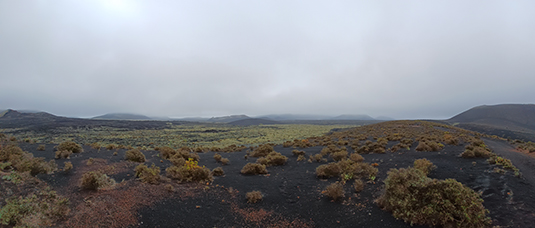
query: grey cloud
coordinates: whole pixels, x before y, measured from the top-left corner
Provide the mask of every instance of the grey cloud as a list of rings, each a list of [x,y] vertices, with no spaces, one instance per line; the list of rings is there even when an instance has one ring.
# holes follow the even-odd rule
[[[384,115],[399,118],[447,118],[475,105],[502,103],[533,103],[535,44],[535,17],[530,11],[535,5],[529,1],[450,1],[446,2],[396,1],[353,1],[321,2],[275,1],[263,2],[229,1],[178,2],[174,1],[115,1],[122,4],[112,5],[107,1],[67,1],[43,2],[2,1],[0,5],[0,101],[0,108],[39,109],[60,115],[75,116],[91,116],[111,112],[128,112],[159,116],[204,116],[238,114],[258,115],[276,113],[315,114],[368,114],[372,116]]]

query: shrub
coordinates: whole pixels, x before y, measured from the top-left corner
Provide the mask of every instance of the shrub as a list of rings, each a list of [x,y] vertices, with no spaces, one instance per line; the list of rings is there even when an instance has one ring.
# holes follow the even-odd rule
[[[93,164],[94,160],[93,158],[89,158],[86,163],[87,166],[88,164],[88,166]]]
[[[143,164],[138,165],[135,169],[136,174],[135,175],[140,178],[142,182],[152,184],[159,184],[161,179],[160,174],[160,168],[158,167],[153,163],[150,168],[147,166]]]
[[[38,146],[37,149],[39,151],[44,151],[45,150],[45,146],[46,145],[42,144]]]
[[[252,192],[247,192],[246,195],[247,203],[257,203],[257,202],[262,200],[263,197],[261,192],[259,191],[250,191]]]
[[[250,156],[255,157],[262,157],[268,155],[269,153],[274,151],[273,146],[268,144],[264,144],[262,145],[261,145],[257,148],[253,150],[250,154]]]
[[[96,142],[93,143],[92,144],[91,142],[90,147],[97,150],[101,148],[101,147],[100,143]]]
[[[172,186],[174,185],[168,184],[166,186],[165,184],[165,189],[169,192],[174,192],[175,190],[176,189]]]
[[[74,142],[70,141],[60,143],[57,147],[57,150],[61,151],[62,150],[70,151],[70,152],[74,153],[78,153],[83,152],[83,148],[78,144]]]
[[[184,165],[180,166],[172,166],[166,169],[167,176],[168,176],[174,179],[177,179],[182,182],[193,182],[212,181],[212,173],[208,168],[199,166],[197,161],[192,158],[189,158]]]
[[[118,146],[114,144],[108,144],[107,146],[106,144],[106,149],[109,150],[113,150],[118,148]]]
[[[385,191],[376,202],[385,209],[393,213],[394,217],[401,219],[411,224],[446,227],[487,227],[490,223],[490,218],[486,217],[487,210],[483,206],[481,197],[476,192],[453,179],[441,180],[428,178],[420,169],[413,168],[403,169],[391,169],[385,181]]]
[[[65,162],[64,165],[63,171],[66,172],[71,172],[69,171],[73,169],[73,164],[70,162]]]
[[[342,150],[337,152],[331,153],[332,160],[333,159],[335,161],[339,161],[343,159],[346,159],[348,155],[348,152],[346,150]]]
[[[274,152],[270,152],[267,156],[259,158],[257,161],[257,163],[268,166],[273,166],[284,165],[286,162],[288,158],[285,156],[277,152],[273,151]]]
[[[297,161],[302,161],[306,159],[304,155],[299,155],[297,159]]]
[[[356,162],[360,162],[364,161],[364,157],[357,153],[352,153],[349,157],[350,160]]]
[[[58,159],[65,158],[69,158],[72,153],[71,151],[65,150],[59,150],[55,152],[55,158]]]
[[[435,169],[437,167],[433,165],[433,163],[428,160],[424,158],[425,159],[418,159],[414,161],[414,168],[418,169],[423,172],[423,174],[427,176],[431,170]]]
[[[492,156],[493,155],[483,142],[473,142],[465,147],[465,152],[461,153],[461,157],[466,158],[471,158],[480,157],[487,158]]]
[[[355,192],[359,192],[363,190],[364,189],[364,185],[365,185],[363,181],[360,179],[356,179],[353,185],[353,186],[355,190]]]
[[[24,198],[22,196],[6,199],[6,204],[0,208],[0,224],[9,226],[20,227],[49,227],[53,226],[53,220],[62,218],[68,215],[69,211],[69,199],[58,196],[55,191],[44,190],[37,195],[31,194]]]
[[[158,149],[160,153],[161,158],[165,159],[169,159],[170,158],[177,153],[176,152],[174,149],[173,149],[169,147],[162,147],[158,148]]]
[[[342,171],[340,167],[339,167],[337,163],[331,163],[327,164],[321,165],[316,168],[316,176],[322,178],[327,178],[331,177],[338,176],[340,175]]]
[[[144,161],[145,163],[146,159],[143,153],[137,149],[132,149],[134,150],[130,150],[126,151],[125,155],[125,159],[130,161],[143,163]]]
[[[248,163],[242,168],[241,173],[244,174],[256,175],[259,174],[267,174],[268,172],[265,165],[260,164],[256,163]]]
[[[222,158],[223,157],[219,154],[217,153],[212,157],[218,162],[220,162]]]
[[[345,193],[342,183],[336,182],[327,186],[325,190],[321,192],[325,195],[336,201],[337,200],[340,198],[344,197]]]
[[[222,176],[224,175],[224,171],[221,167],[217,167],[212,170],[212,175],[215,176]]]
[[[324,178],[328,178],[332,177],[339,176],[345,181],[354,178],[359,177],[363,177],[367,176],[371,178],[375,177],[378,171],[378,169],[367,163],[361,163],[363,162],[356,163],[350,160],[343,160],[336,163],[332,163],[321,165],[316,168],[316,173],[317,177]]]
[[[305,155],[305,151],[295,150],[293,150],[292,153],[294,156],[298,156],[303,155],[304,156]]]
[[[327,161],[323,159],[323,155],[320,153],[317,154],[313,155],[312,157],[312,155],[308,158],[312,161],[320,162],[323,161]]]
[[[89,171],[91,172],[84,173],[81,178],[80,182],[80,186],[82,189],[95,190],[111,186],[115,184],[115,181],[109,177],[105,174],[100,172],[101,171]]]
[[[229,159],[225,158],[222,158],[221,161],[222,164],[225,165],[226,165],[230,162]]]

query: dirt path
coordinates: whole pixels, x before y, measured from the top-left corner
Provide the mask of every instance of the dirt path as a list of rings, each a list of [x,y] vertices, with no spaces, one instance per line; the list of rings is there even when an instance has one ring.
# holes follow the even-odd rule
[[[511,160],[511,161],[521,172],[523,177],[527,182],[533,186],[535,186],[535,158],[532,157],[519,151],[514,147],[506,142],[490,140],[484,140],[487,145],[493,150],[493,152],[499,155]]]

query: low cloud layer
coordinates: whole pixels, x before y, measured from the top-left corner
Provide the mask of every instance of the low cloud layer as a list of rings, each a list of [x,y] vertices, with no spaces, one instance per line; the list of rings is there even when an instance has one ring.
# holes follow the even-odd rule
[[[513,103],[534,103],[535,91],[535,24],[534,3],[530,1],[450,1],[444,2],[400,1],[306,1],[198,1],[188,2],[164,1],[4,1],[0,4],[0,108],[43,110],[59,115],[85,117],[114,112],[137,113],[152,116],[213,116],[235,114],[261,115],[266,114],[363,114],[401,118],[448,118],[471,107],[484,104]]]

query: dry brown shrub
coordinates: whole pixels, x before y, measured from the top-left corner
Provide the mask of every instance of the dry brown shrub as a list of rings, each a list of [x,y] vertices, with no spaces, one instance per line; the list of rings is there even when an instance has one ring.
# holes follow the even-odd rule
[[[297,159],[297,161],[301,161],[306,160],[305,156],[303,155],[299,155]]]
[[[339,176],[342,171],[343,170],[339,167],[338,163],[330,163],[322,165],[321,165],[316,168],[316,176],[322,178],[328,178],[336,176]]]
[[[182,158],[184,157],[178,156],[174,156],[170,159],[169,160],[174,166],[178,166],[178,167],[182,166],[186,163],[186,159]]]
[[[305,151],[295,150],[293,150],[292,153],[294,156],[304,155],[303,156],[305,155]]]
[[[223,169],[221,168],[223,167],[217,167],[212,170],[212,175],[215,176],[223,176],[225,174]]]
[[[93,190],[97,190],[102,188],[109,187],[115,184],[115,181],[105,174],[100,172],[101,171],[89,171],[91,172],[84,173],[81,178],[80,181],[80,187],[83,189]]]
[[[340,151],[332,153],[330,154],[331,158],[335,161],[339,161],[343,159],[346,159],[348,155],[348,152],[345,150],[340,150]]]
[[[345,193],[342,183],[336,182],[327,186],[325,190],[321,192],[325,195],[336,201],[337,200],[344,197]]]
[[[227,165],[230,161],[228,158],[223,158],[222,157],[221,162],[223,165]]]
[[[263,197],[261,192],[259,191],[250,191],[252,192],[247,192],[246,195],[247,203],[256,203],[262,200]]]
[[[213,158],[217,161],[215,162],[220,162],[222,158],[222,156],[220,154],[216,153],[217,154],[214,154]]]
[[[262,145],[261,145],[257,148],[253,150],[250,154],[250,156],[255,157],[262,157],[268,155],[269,153],[274,151],[273,146],[269,144],[264,144]]]
[[[152,184],[159,184],[161,179],[160,172],[160,168],[154,165],[153,163],[150,168],[143,164],[139,164],[135,169],[136,174],[135,175],[140,178],[142,182]]]
[[[158,149],[158,150],[160,153],[161,158],[165,159],[169,159],[170,158],[177,153],[176,152],[174,149],[173,149],[169,147],[161,147],[159,148]]]
[[[37,149],[39,151],[44,151],[45,150],[45,146],[46,145],[42,144],[38,146]]]
[[[73,153],[79,153],[83,152],[83,150],[82,146],[74,142],[70,141],[65,141],[67,142],[63,142],[58,145],[57,148],[58,151],[64,150],[69,151]]]
[[[65,150],[59,150],[55,152],[55,158],[58,159],[65,158],[69,158],[72,153],[71,151]]]
[[[146,159],[144,155],[141,151],[137,149],[132,149],[134,150],[130,150],[126,151],[125,156],[125,160],[126,160],[143,163],[144,161],[145,163]]]
[[[259,174],[267,174],[268,172],[265,165],[254,163],[248,163],[242,168],[241,173],[244,174],[256,175]]]
[[[364,185],[365,185],[363,181],[360,179],[356,179],[353,185],[353,186],[355,190],[355,192],[360,192],[364,189]]]
[[[69,171],[73,169],[73,164],[70,162],[65,162],[64,165],[63,171],[66,172],[71,172]]]
[[[350,160],[356,162],[360,162],[364,161],[364,157],[357,153],[352,153],[349,157]]]
[[[418,169],[423,172],[426,177],[429,173],[429,172],[436,168],[436,167],[433,163],[428,160],[424,158],[422,159],[418,159],[414,161],[414,168]]]

